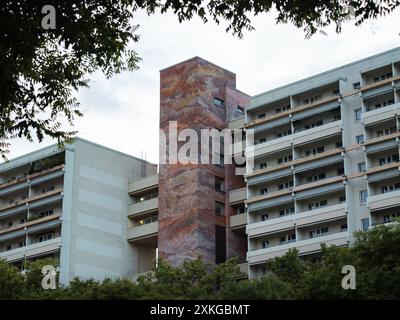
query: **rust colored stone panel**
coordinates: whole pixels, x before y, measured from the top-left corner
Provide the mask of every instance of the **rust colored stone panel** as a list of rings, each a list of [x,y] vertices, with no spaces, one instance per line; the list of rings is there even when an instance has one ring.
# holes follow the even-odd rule
[[[225,179],[225,190],[235,189],[244,185],[243,177],[231,176],[234,171],[234,165],[226,165],[222,167],[212,164],[169,164],[160,163],[159,176],[159,228],[158,243],[159,255],[175,265],[179,265],[186,259],[193,259],[201,255],[207,263],[215,263],[215,224],[227,227],[227,241],[232,241],[227,246],[227,256],[244,256],[242,249],[246,247],[246,240],[236,236],[229,231],[229,217],[231,210],[227,202],[228,194],[215,190],[215,176]],[[169,121],[177,121],[178,132],[186,128],[192,128],[197,130],[217,128],[222,129],[227,127],[227,119],[232,118],[237,103],[244,104],[249,98],[235,89],[235,74],[212,64],[197,57],[166,69],[160,72],[160,128],[165,133],[168,145],[174,142],[169,133]],[[215,201],[225,203],[226,216],[219,216],[215,214]],[[225,107],[214,106],[214,98],[225,100]],[[173,159],[174,155],[167,152],[167,159]],[[160,144],[160,160],[164,148]]]

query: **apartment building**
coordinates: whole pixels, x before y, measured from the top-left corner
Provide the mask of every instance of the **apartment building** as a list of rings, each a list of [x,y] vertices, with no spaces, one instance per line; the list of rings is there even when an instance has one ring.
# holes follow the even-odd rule
[[[144,246],[129,243],[129,233],[127,225],[127,207],[132,202],[128,194],[128,181],[155,174],[158,167],[139,159],[78,138],[74,143],[61,150],[56,145],[48,147],[1,164],[0,165],[0,258],[22,269],[23,262],[48,257],[58,258],[60,262],[60,280],[63,285],[75,277],[100,279],[130,275],[151,269],[155,253]]]
[[[195,58],[171,67],[166,76],[161,71],[161,128],[166,129],[167,120],[183,121],[182,128],[195,126],[195,119],[201,116],[204,126],[215,126],[214,114],[225,108],[225,126],[232,130],[241,130],[245,132],[246,173],[244,177],[235,176],[236,184],[230,184],[232,170],[221,173],[215,165],[204,171],[204,166],[195,164],[160,165],[160,175],[165,182],[159,184],[158,199],[145,200],[140,206],[148,206],[161,217],[165,217],[164,227],[152,233],[155,240],[158,234],[158,247],[168,247],[169,251],[160,249],[159,254],[174,264],[192,256],[188,251],[186,235],[192,233],[191,223],[203,215],[208,222],[206,236],[197,239],[208,249],[202,250],[195,246],[188,248],[197,254],[208,256],[207,262],[220,262],[216,257],[218,246],[246,248],[247,252],[244,259],[241,250],[232,250],[228,257],[238,256],[243,271],[251,278],[261,276],[266,272],[265,261],[284,254],[291,248],[296,248],[303,258],[315,260],[320,256],[321,244],[346,246],[352,243],[354,230],[364,230],[376,224],[387,223],[400,214],[399,129],[400,94],[400,48],[391,50],[246,99],[232,101],[217,89],[201,80],[205,75],[210,83],[217,82],[226,87],[225,92],[232,91],[233,83],[228,83],[232,74],[200,58]],[[131,184],[131,194],[149,188],[158,188],[157,176]],[[226,235],[214,236],[212,226],[223,215],[226,221],[219,220],[221,226],[226,226]],[[194,176],[189,175],[197,170],[206,174],[203,180],[209,189],[202,190]],[[209,90],[186,93],[192,83]],[[205,102],[208,115],[199,113],[197,101]],[[233,236],[237,241],[233,246],[229,241]],[[191,71],[190,77],[183,70]],[[217,77],[229,77],[225,81]],[[177,117],[177,109],[183,118]],[[208,206],[200,206],[204,200]],[[206,66],[210,72],[204,73]],[[199,205],[202,211],[196,211]]]
[[[264,261],[283,254],[290,248],[296,248],[302,256],[312,259],[318,258],[321,243],[341,246],[351,244],[354,230],[364,230],[373,225],[387,222],[400,213],[399,131],[400,91],[400,48],[397,48],[252,97],[250,104],[246,108],[245,128],[247,133],[246,154],[248,164],[246,177],[247,191],[246,201],[248,222],[246,229],[248,240],[247,260],[251,277],[262,275],[265,271]]]
[[[151,269],[154,260],[159,256],[176,265],[201,255],[207,263],[217,263],[236,257],[244,274],[252,278],[262,276],[266,271],[265,262],[295,247],[304,259],[317,260],[321,253],[321,244],[343,246],[352,245],[354,231],[389,222],[400,215],[399,115],[400,111],[400,47],[251,97],[237,90],[235,74],[198,57],[180,63],[160,71],[160,128],[164,135],[160,135],[160,157],[159,174],[156,166],[80,139],[63,151],[50,147],[0,165],[0,256],[19,266],[24,259],[35,259],[42,256],[60,256],[63,283],[74,277],[136,276]],[[203,129],[223,131],[226,127],[244,137],[228,156],[236,158],[229,164],[222,162],[224,147],[217,151],[222,161],[217,163],[179,163],[171,151],[185,145],[187,139],[173,132],[172,121],[179,133],[191,128],[200,136]],[[236,155],[244,155],[244,162],[237,162]],[[244,169],[244,175],[239,175],[237,169]],[[210,149],[208,157],[216,151]]]

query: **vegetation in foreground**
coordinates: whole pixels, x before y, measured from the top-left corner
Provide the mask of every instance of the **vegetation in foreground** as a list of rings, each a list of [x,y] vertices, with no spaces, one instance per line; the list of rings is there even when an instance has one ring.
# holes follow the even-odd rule
[[[300,258],[296,250],[289,251],[285,256],[277,258],[267,263],[268,274],[264,278],[253,280],[237,280],[240,273],[238,265],[232,260],[214,267],[204,264],[201,258],[191,261],[186,261],[182,267],[173,267],[161,259],[153,272],[141,277],[135,283],[127,279],[108,279],[102,282],[75,279],[66,287],[58,287],[53,290],[43,290],[41,285],[43,277],[41,270],[44,265],[54,265],[58,261],[50,260],[38,260],[27,264],[25,275],[20,274],[19,270],[4,261],[0,261],[0,299],[201,299],[347,299],[398,299],[400,295],[400,223],[377,226],[366,232],[356,232],[356,241],[353,247],[322,247],[322,259],[313,263]],[[344,265],[353,265],[356,271],[356,289],[343,290],[342,279],[347,275],[341,273]]]

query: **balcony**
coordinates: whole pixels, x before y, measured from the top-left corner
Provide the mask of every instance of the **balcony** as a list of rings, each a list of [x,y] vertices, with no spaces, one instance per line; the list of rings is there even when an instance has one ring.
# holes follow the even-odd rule
[[[362,116],[361,122],[366,126],[372,125],[380,122],[388,120],[394,118],[398,115],[400,114],[400,103],[395,104],[370,111],[363,113]]]
[[[38,243],[28,245],[24,247],[14,249],[9,251],[1,252],[0,255],[0,259],[4,259],[9,262],[12,262],[24,259],[25,258],[33,258],[45,255],[56,252],[60,249],[61,243],[61,236],[50,240]]]
[[[151,199],[140,202],[135,203],[128,206],[128,217],[137,216],[157,211],[158,209],[158,198],[155,198]]]
[[[328,206],[309,211],[298,213],[295,216],[295,221],[297,226],[300,227],[316,223],[323,221],[326,221],[338,219],[346,217],[346,210],[347,208],[346,203],[340,203],[340,204]]]
[[[240,230],[245,228],[247,223],[247,214],[245,213],[241,214],[237,214],[229,217],[230,219],[230,229],[233,230]]]
[[[340,134],[342,130],[342,120],[338,120],[336,121],[330,122],[320,126],[310,129],[297,132],[291,135],[275,139],[262,143],[252,146],[248,146],[246,149],[246,155],[249,157],[256,157],[261,155],[266,154],[272,153],[278,150],[282,151],[287,149],[291,149],[292,144],[295,145],[299,145],[304,144],[311,141],[315,141],[326,138],[336,135]]]
[[[239,189],[233,190],[229,192],[229,203],[230,205],[234,205],[244,203],[244,202],[247,198],[247,190],[246,188],[243,188]]]
[[[158,186],[159,179],[158,175],[154,175],[138,180],[129,182],[128,187],[128,193],[131,195],[148,191],[154,189]]]
[[[258,264],[279,256],[283,256],[289,249],[295,248],[299,251],[299,255],[304,255],[313,253],[321,251],[321,243],[324,243],[329,246],[329,245],[344,246],[348,244],[348,231],[335,233],[320,237],[298,241],[293,242],[268,248],[251,251],[247,252],[247,259],[250,265],[253,264]]]
[[[16,225],[12,227],[0,230],[0,241],[3,241],[19,237],[27,233],[36,232],[48,228],[53,228],[61,223],[60,214],[55,214],[50,216],[41,218],[21,224]]]
[[[293,143],[295,145],[300,145],[312,141],[317,141],[317,140],[340,134],[342,130],[341,126],[342,124],[342,120],[338,120],[336,121],[330,122],[320,126],[310,129],[301,131],[296,133],[292,135]]]
[[[58,165],[58,166],[29,175],[26,175],[20,178],[0,184],[0,195],[9,193],[8,189],[9,190],[13,190],[14,188],[18,189],[19,185],[26,186],[27,186],[29,181],[31,180],[35,181],[39,181],[39,177],[48,176],[51,172],[51,178],[50,179],[54,178],[54,176],[60,176],[64,173],[63,172],[64,165]]]
[[[246,228],[246,232],[250,238],[256,237],[268,234],[280,232],[293,229],[295,225],[295,215],[293,214],[282,217],[276,218],[264,221],[248,224]]]
[[[127,233],[127,240],[131,243],[155,246],[157,246],[158,223],[158,221],[150,223],[139,226],[133,227],[128,228]]]
[[[52,191],[34,195],[26,199],[17,201],[11,204],[4,206],[0,208],[0,218],[19,213],[26,210],[28,206],[31,208],[33,208],[44,205],[59,201],[62,197],[63,189],[59,189]]]
[[[399,205],[400,203],[400,190],[396,190],[396,191],[389,192],[387,193],[369,196],[367,199],[367,207],[372,211],[384,209]]]

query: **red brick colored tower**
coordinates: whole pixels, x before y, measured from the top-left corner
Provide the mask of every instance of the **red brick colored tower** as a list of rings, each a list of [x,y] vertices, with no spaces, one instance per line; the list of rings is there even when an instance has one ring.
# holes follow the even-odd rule
[[[229,230],[229,216],[234,213],[228,202],[228,191],[239,188],[244,187],[243,177],[235,175],[235,165],[197,164],[169,164],[167,150],[167,164],[160,163],[159,176],[159,221],[158,244],[159,256],[164,258],[174,265],[179,265],[186,259],[193,259],[200,255],[207,263],[217,263],[223,261],[227,258],[237,257],[243,262],[246,253],[247,241],[244,234],[235,233]],[[196,129],[200,138],[200,129],[227,129],[228,121],[234,118],[238,105],[243,106],[248,105],[249,97],[236,89],[236,78],[235,74],[200,58],[196,57],[160,71],[160,128],[166,134],[167,144],[174,143],[169,133],[169,121],[176,121],[178,131],[187,128]],[[216,206],[221,205],[225,206],[224,215],[216,214]],[[222,182],[225,192],[217,191],[216,182]],[[160,140],[160,160],[164,150]]]

